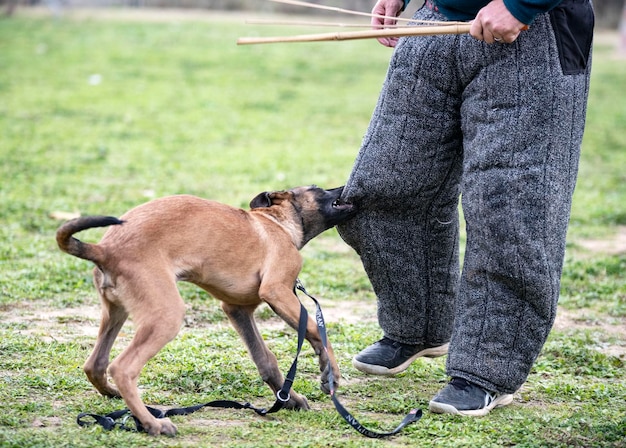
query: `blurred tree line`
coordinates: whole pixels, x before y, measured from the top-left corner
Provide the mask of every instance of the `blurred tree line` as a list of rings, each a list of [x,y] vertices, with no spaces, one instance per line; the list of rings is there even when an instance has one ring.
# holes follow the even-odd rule
[[[266,13],[303,14],[337,16],[337,12],[331,12],[309,8],[292,6],[264,0],[0,0],[0,4],[9,15],[16,7],[42,5],[55,8],[64,7],[132,7],[163,8],[206,9],[228,11],[258,11]],[[626,9],[626,0],[593,0],[598,28],[618,28],[623,13]],[[312,3],[316,3],[348,9],[369,12],[376,0],[307,0]],[[411,7],[421,4],[421,0],[413,0]]]

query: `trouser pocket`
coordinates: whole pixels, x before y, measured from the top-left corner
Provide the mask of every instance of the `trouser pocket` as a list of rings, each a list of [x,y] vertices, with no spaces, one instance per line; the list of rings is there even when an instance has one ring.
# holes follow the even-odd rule
[[[557,44],[562,72],[566,75],[580,74],[585,72],[588,64],[592,41],[594,24],[594,13],[590,0],[565,0],[549,13]]]

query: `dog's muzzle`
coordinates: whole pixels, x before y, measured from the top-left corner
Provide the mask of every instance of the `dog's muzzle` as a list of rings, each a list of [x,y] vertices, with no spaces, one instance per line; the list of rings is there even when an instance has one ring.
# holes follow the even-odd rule
[[[332,203],[332,207],[335,209],[342,211],[351,211],[354,207],[352,203],[345,201],[341,199],[337,199]]]

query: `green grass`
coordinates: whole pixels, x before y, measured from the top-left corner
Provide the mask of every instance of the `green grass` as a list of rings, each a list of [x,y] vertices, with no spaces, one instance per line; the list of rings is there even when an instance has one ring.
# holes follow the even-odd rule
[[[99,397],[80,368],[93,344],[97,318],[85,311],[98,309],[89,264],[59,252],[53,237],[59,222],[48,216],[55,211],[118,215],[149,198],[178,193],[190,193],[243,207],[260,191],[313,183],[332,188],[345,182],[377,98],[391,52],[372,41],[237,47],[236,38],[260,31],[237,20],[147,23],[109,20],[55,20],[21,17],[0,20],[0,339],[0,447],[263,446],[379,446],[383,443],[362,437],[346,425],[317,386],[318,370],[312,350],[305,344],[295,388],[308,397],[313,412],[281,412],[262,419],[249,411],[207,410],[174,419],[180,433],[174,438],[151,438],[141,434],[77,427],[75,417],[81,411],[104,413],[124,407],[122,402]],[[626,311],[626,254],[588,253],[578,245],[582,238],[609,238],[626,224],[626,107],[622,97],[626,84],[626,61],[615,59],[609,45],[597,44],[588,119],[562,286],[562,309],[572,315],[574,326],[554,329],[529,378],[513,405],[478,420],[428,414],[384,445],[395,446],[534,446],[626,447],[626,370],[623,357],[612,355],[606,347],[624,347]],[[274,401],[238,338],[223,316],[217,303],[190,285],[180,285],[188,307],[187,324],[179,336],[148,364],[140,380],[145,402],[163,406],[183,406],[219,399],[232,399],[266,407]],[[395,378],[372,378],[352,369],[350,357],[381,335],[371,318],[364,322],[326,319],[344,379],[339,397],[361,422],[377,430],[390,430],[412,407],[426,408],[429,399],[446,383],[445,360],[420,360]],[[327,310],[335,303],[373,306],[375,299],[358,260],[333,229],[304,248],[305,265],[301,278]],[[282,326],[266,307],[259,311],[263,335],[286,371],[295,351],[295,332]],[[115,354],[132,335],[132,325],[125,328]],[[83,238],[96,241],[101,231],[90,231]],[[263,29],[263,34],[283,34],[284,30]]]

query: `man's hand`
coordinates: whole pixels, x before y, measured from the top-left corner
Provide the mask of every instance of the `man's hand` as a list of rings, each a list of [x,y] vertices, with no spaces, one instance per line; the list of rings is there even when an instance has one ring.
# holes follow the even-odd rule
[[[400,15],[404,6],[404,0],[378,0],[372,11],[372,14],[396,17]],[[389,18],[384,18],[372,17],[371,24],[373,29],[381,29],[388,25],[396,25],[397,20]],[[385,37],[376,39],[382,44],[388,47],[393,47],[397,44],[398,38],[396,37]]]
[[[516,19],[508,10],[504,4],[504,0],[493,0],[480,10],[471,25],[470,34],[475,38],[490,44],[495,42],[506,43],[511,43],[515,41],[522,30],[528,30],[528,26]]]

